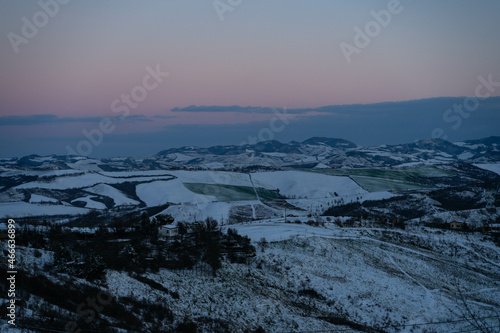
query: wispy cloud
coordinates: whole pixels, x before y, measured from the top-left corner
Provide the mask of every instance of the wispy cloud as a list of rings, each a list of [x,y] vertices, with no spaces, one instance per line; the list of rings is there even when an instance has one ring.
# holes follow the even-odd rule
[[[98,122],[103,118],[99,117],[60,117],[56,115],[50,114],[41,114],[39,115],[15,116],[4,116],[0,117],[0,126],[25,126],[47,124],[59,123],[90,122]]]
[[[29,126],[49,124],[78,123],[96,123],[101,121],[104,117],[60,117],[56,115],[52,114],[41,114],[37,115],[15,116],[4,116],[0,117],[0,126]],[[123,121],[130,122],[152,122],[153,120],[144,115],[130,115],[123,119]],[[122,119],[118,117],[113,117],[112,120],[115,121],[122,121]]]
[[[428,106],[433,108],[440,107],[446,107],[456,101],[457,97],[444,97],[442,98],[433,98],[410,101],[392,102],[387,102],[367,104],[330,105],[314,108],[303,108],[287,109],[287,113],[292,114],[320,113],[325,114],[350,115],[360,115],[373,116],[379,114],[386,114],[389,112],[399,112],[403,110],[408,110]],[[173,112],[218,112],[251,113],[272,114],[277,109],[268,107],[242,106],[237,105],[227,106],[200,106],[193,105],[181,108],[177,107],[170,110]]]
[[[148,117],[144,115],[129,115],[128,117],[122,118],[118,117],[112,118],[113,120],[129,122],[152,122],[153,120]]]
[[[444,111],[463,101],[463,97],[452,97],[392,103],[383,103],[367,105],[329,106],[314,109],[315,115],[304,117],[298,117],[287,125],[286,130],[275,134],[274,139],[284,142],[293,140],[300,141],[316,136],[335,137],[346,139],[363,146],[369,146],[381,144],[394,144],[430,138],[433,128],[442,127],[447,133],[450,140],[461,140],[479,138],[494,135],[500,135],[500,97],[489,98],[482,101],[479,109],[466,118],[459,130],[451,130],[452,123],[443,118]],[[143,116],[131,117],[131,121],[146,121],[143,126],[130,126],[132,131],[117,132],[107,135],[102,145],[94,151],[93,155],[102,157],[119,156],[142,156],[154,154],[164,149],[188,145],[208,146],[224,144],[239,144],[251,136],[256,136],[264,128],[269,127],[269,120],[240,123],[202,124],[179,123],[167,125],[159,129],[155,126],[149,127],[146,119],[154,120],[158,117],[172,117],[168,114],[147,117]],[[33,127],[26,126],[21,129],[14,129],[17,136],[16,145],[12,145],[9,139],[14,131],[7,131],[5,126],[0,132],[0,156],[21,156],[34,153],[41,154],[62,154],[66,152],[64,147],[68,144],[75,146],[81,139],[80,131],[64,136],[56,131],[45,131],[39,136],[31,134]],[[39,123],[70,121],[68,118],[58,118],[54,116],[40,115],[29,117],[0,117],[0,126],[19,124],[23,120],[24,125]]]
[[[277,110],[275,108],[265,107],[243,106],[236,105],[230,106],[200,106],[192,105],[187,107],[181,108],[176,107],[171,110],[173,112],[224,112],[247,113],[254,113],[271,114]],[[287,109],[287,113],[304,113],[309,111],[312,109]]]
[[[161,115],[155,115],[153,116],[152,117],[152,118],[159,119],[173,119],[177,118],[177,116],[173,116]]]

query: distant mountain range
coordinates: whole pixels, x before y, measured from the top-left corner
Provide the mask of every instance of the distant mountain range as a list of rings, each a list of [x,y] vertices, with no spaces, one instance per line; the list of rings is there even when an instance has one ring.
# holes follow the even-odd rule
[[[36,155],[31,155],[20,158],[5,158],[0,160],[2,165],[35,170],[52,169],[69,169],[85,165],[93,165],[98,170],[110,171],[131,170],[151,170],[177,168],[224,169],[245,168],[271,168],[276,169],[305,168],[376,167],[390,167],[417,164],[438,164],[456,162],[481,163],[495,163],[500,161],[500,137],[495,136],[476,140],[468,140],[460,142],[449,142],[441,139],[423,140],[411,143],[370,147],[361,147],[350,141],[336,138],[314,137],[301,142],[282,143],[274,140],[242,145],[227,145],[204,148],[189,146],[164,150],[154,155],[142,158],[129,157],[97,159],[75,156],[61,156],[53,155],[44,157]]]

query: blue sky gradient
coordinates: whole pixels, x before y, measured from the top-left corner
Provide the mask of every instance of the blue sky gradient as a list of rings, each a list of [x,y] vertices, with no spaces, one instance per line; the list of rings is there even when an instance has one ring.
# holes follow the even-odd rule
[[[477,111],[465,118],[458,128],[450,130],[442,115],[466,96],[474,96],[479,77],[492,77],[494,82],[500,82],[500,20],[500,2],[493,0],[399,1],[400,13],[391,15],[391,21],[347,62],[340,46],[342,42],[355,46],[355,26],[363,30],[374,18],[371,12],[385,10],[397,0],[381,1],[300,0],[246,1],[224,13],[221,21],[212,1],[133,0],[73,0],[64,5],[52,0],[34,1],[0,1],[0,65],[2,87],[0,94],[0,156],[20,156],[32,153],[49,154],[65,154],[67,145],[74,145],[84,138],[81,131],[93,129],[102,119],[111,118],[115,127],[91,153],[96,156],[138,155],[185,144],[236,144],[269,122],[272,113],[262,111],[274,108],[308,109],[275,137],[286,141],[318,135],[347,138],[361,144],[397,143],[430,137],[433,129],[441,127],[452,140],[499,135],[498,100],[482,101]],[[168,74],[135,108],[130,108],[125,121],[112,108],[112,102],[141,85],[149,69],[158,66]],[[416,110],[409,104],[400,104],[389,120],[370,111],[370,105],[343,115],[316,109],[328,105],[364,104],[425,99],[450,96],[457,100],[422,102],[426,109]],[[23,17],[32,23],[35,16],[43,10],[40,4],[58,3],[58,12],[39,28],[37,33],[15,47],[11,41],[13,34],[23,38]],[[207,106],[242,106],[241,110],[219,109],[211,112],[177,111],[193,105],[203,108]],[[419,123],[412,128],[404,126],[410,119]],[[500,87],[495,87],[490,96],[500,96]]]

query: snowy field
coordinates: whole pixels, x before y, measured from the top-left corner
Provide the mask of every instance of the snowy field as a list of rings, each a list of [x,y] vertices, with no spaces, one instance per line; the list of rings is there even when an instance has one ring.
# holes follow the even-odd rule
[[[463,288],[470,301],[469,308],[485,317],[500,306],[500,282],[495,278],[500,272],[500,268],[488,260],[500,254],[493,244],[479,241],[480,236],[458,234],[442,235],[424,230],[408,232],[395,230],[334,228],[330,229],[299,225],[261,224],[236,227],[238,231],[258,241],[263,237],[272,242],[264,246],[257,245],[257,256],[250,260],[249,266],[225,262],[216,277],[187,271],[173,271],[162,269],[157,273],[144,273],[146,277],[153,280],[169,291],[178,293],[178,298],[154,288],[125,273],[113,271],[107,273],[106,282],[113,295],[141,300],[154,298],[167,305],[176,316],[203,317],[225,320],[230,318],[235,327],[255,327],[261,325],[269,332],[316,332],[359,331],[348,325],[354,321],[385,332],[469,332],[473,329],[463,317],[465,311],[457,299],[458,288]],[[346,318],[345,326],[333,324],[323,318]],[[431,250],[409,245],[430,241]],[[454,243],[460,247],[458,251],[438,251],[442,248],[451,248]],[[392,234],[407,241],[392,243]],[[416,234],[420,241],[412,239]],[[383,238],[383,232],[390,234]]]
[[[98,184],[114,184],[126,182],[140,182],[151,181],[159,179],[169,179],[173,177],[169,176],[159,176],[137,177],[130,177],[126,176],[122,177],[113,177],[107,176],[97,173],[85,173],[85,174],[74,176],[64,176],[58,177],[50,181],[38,181],[30,182],[17,186],[16,189],[28,189],[33,188],[52,189],[61,190],[77,188],[91,187]]]
[[[148,177],[159,177],[172,175],[170,171],[162,170],[151,170],[149,171],[117,171],[107,172],[103,171],[99,172],[101,174],[108,177],[121,178],[125,178]]]
[[[500,164],[475,164],[475,166],[483,169],[491,171],[500,175]]]
[[[236,203],[220,202],[206,202],[201,203],[188,203],[181,205],[171,205],[159,214],[170,214],[177,222],[202,221],[208,218],[212,218],[221,223],[228,220],[231,207],[237,205],[252,204],[257,202],[240,202]]]
[[[1,176],[4,177],[9,177],[22,175],[27,176],[50,177],[55,176],[74,175],[83,174],[84,171],[68,169],[69,170],[59,170],[43,171],[23,170],[11,169],[3,167],[0,167],[0,171],[2,171]]]
[[[72,200],[72,204],[79,201],[85,203],[85,208],[103,210],[107,208],[106,205],[100,202],[93,200],[92,201],[92,196],[89,195],[89,196],[82,197]]]
[[[112,198],[116,206],[129,205],[138,205],[139,203],[138,201],[131,199],[124,194],[122,192],[111,186],[106,184],[100,184],[93,187],[84,189],[87,191],[95,194],[102,195]]]
[[[72,215],[76,215],[85,214],[89,212],[89,210],[85,208],[81,208],[72,206],[60,205],[48,205],[32,204],[21,201],[17,202],[0,203],[0,218],[17,217],[42,216]]]
[[[368,190],[372,192],[389,191],[395,191],[416,190],[424,188],[424,187],[418,184],[411,183],[403,181],[387,179],[374,177],[358,176],[351,176],[354,180]]]
[[[275,172],[260,172],[251,174],[252,179],[256,187],[262,187],[270,189],[279,189],[281,194],[288,197],[303,198],[316,198],[335,197],[335,191],[339,195],[346,195],[361,194],[368,193],[348,177],[336,176],[332,176],[314,173],[297,171],[277,171]]]
[[[303,224],[279,223],[257,223],[259,224],[237,225],[231,225],[225,228],[231,228],[236,230],[240,234],[248,237],[253,241],[258,241],[263,238],[269,241],[279,241],[291,238],[298,235],[306,237],[320,236],[323,237],[343,237],[342,233],[337,232],[329,229],[310,226]]]
[[[390,169],[372,169],[368,168],[352,169],[337,169],[333,170],[329,169],[319,171],[324,174],[337,175],[348,175],[365,189],[371,192],[416,190],[425,188],[427,187],[421,184],[416,180],[420,177],[428,178],[454,176],[453,172],[440,169],[432,165],[423,165],[419,162],[417,163],[408,163],[400,165],[396,168]]]
[[[243,186],[252,186],[249,178],[248,174],[244,173],[230,172],[220,171],[185,171],[182,170],[178,171],[172,171],[169,173],[177,177],[184,183],[193,183],[216,184],[228,185]]]
[[[190,192],[178,178],[173,180],[165,181],[156,181],[149,183],[139,184],[136,188],[137,196],[149,206],[157,206],[169,203],[202,203],[216,201],[216,197],[197,194],[191,191]]]
[[[291,171],[252,173],[251,177],[247,174],[242,173],[211,171],[173,171],[169,173],[178,178],[173,180],[161,181],[139,184],[137,188],[137,196],[149,206],[155,206],[170,203],[200,204],[219,201],[215,195],[208,195],[194,192],[189,189],[194,184],[206,184],[240,186],[247,188],[262,188],[270,190],[279,189],[281,195],[292,197],[313,199],[332,198],[339,196],[351,196],[364,195],[368,193],[347,177],[330,176],[313,173]],[[232,201],[238,201],[239,197],[235,197]],[[191,184],[189,188],[184,184]],[[225,201],[230,201],[223,196]]]
[[[148,207],[160,206],[168,203],[175,204],[164,213],[171,214],[178,220],[184,221],[204,219],[210,217],[222,222],[230,217],[232,209],[242,220],[270,217],[281,216],[283,209],[279,204],[272,204],[272,200],[278,199],[280,195],[288,197],[291,203],[300,209],[290,209],[289,213],[300,216],[312,211],[316,212],[332,204],[336,199],[349,202],[379,197],[391,197],[389,193],[368,193],[348,177],[327,175],[309,172],[293,171],[246,173],[219,171],[167,171],[163,170],[119,172],[68,170],[41,172],[37,171],[29,172],[2,169],[8,174],[27,176],[39,176],[37,180],[14,186],[11,191],[23,201],[25,191],[32,192],[29,200],[32,205],[19,204],[24,215],[41,216],[51,209],[36,204],[46,203],[58,204],[61,196],[51,197],[49,191],[80,190],[86,191],[77,196],[67,195],[77,209],[72,210],[64,205],[46,214],[53,217],[63,210],[65,214],[80,214],[79,206],[84,202],[85,208],[102,210],[106,209],[106,205],[93,199],[91,194],[112,199],[115,206],[139,206],[142,200]],[[129,185],[126,193],[111,185],[125,183],[135,183],[135,192],[137,198],[133,197],[134,188]],[[258,201],[267,199],[267,204]]]
[[[59,200],[45,196],[35,194],[31,194],[31,196],[29,202],[29,203],[33,204],[34,203],[58,203],[59,201]]]

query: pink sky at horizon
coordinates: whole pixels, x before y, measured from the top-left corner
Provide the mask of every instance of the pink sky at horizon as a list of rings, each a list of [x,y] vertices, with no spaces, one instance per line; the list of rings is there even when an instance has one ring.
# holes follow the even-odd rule
[[[12,136],[31,138],[32,142],[43,143],[45,139],[60,137],[64,141],[81,139],[81,129],[95,127],[96,119],[119,116],[112,108],[113,101],[143,85],[148,66],[154,68],[158,65],[169,75],[130,111],[131,120],[120,123],[113,135],[140,134],[153,139],[169,125],[184,126],[178,137],[186,136],[185,142],[196,142],[200,125],[207,126],[206,133],[220,125],[243,125],[268,121],[274,115],[255,112],[173,112],[169,110],[191,106],[248,106],[287,109],[416,100],[429,98],[473,96],[480,76],[492,75],[494,82],[500,82],[500,45],[497,40],[500,33],[500,2],[496,0],[442,0],[370,0],[348,1],[259,0],[245,1],[226,14],[222,22],[210,0],[175,1],[89,0],[72,2],[60,6],[59,11],[25,43],[19,44],[17,53],[8,37],[11,33],[23,35],[23,18],[31,20],[41,9],[38,1],[17,1],[5,2],[0,13],[0,76],[0,116],[3,141]],[[347,61],[340,47],[341,43],[356,44],[356,27],[362,29],[375,20],[372,12],[381,13],[393,2],[398,2],[402,11],[391,15],[390,22],[371,38],[369,44],[363,47]],[[449,106],[439,104],[431,116],[437,127],[444,126],[443,113]],[[40,121],[35,115],[56,115],[53,121]],[[301,116],[300,121],[312,123],[313,113]],[[26,116],[23,127],[11,118]],[[334,122],[332,117],[323,125],[326,133]],[[491,92],[491,96],[500,96],[500,88]],[[302,135],[298,124],[297,133],[290,138]],[[255,131],[251,125],[244,127],[250,132]],[[480,124],[489,125],[487,120],[481,119]],[[476,133],[481,132],[482,125],[477,125]],[[225,142],[226,137],[220,137],[217,142]],[[69,121],[59,118],[79,118]],[[234,131],[233,138],[242,133]]]
[[[496,65],[500,50],[491,40],[500,29],[494,10],[460,1],[452,5],[401,2],[404,10],[384,29],[348,65],[339,47],[340,42],[354,43],[354,26],[362,26],[373,19],[369,10],[383,10],[387,5],[386,1],[345,4],[319,2],[306,6],[297,1],[268,4],[258,1],[238,7],[224,23],[219,21],[213,8],[199,2],[171,4],[154,1],[142,7],[130,2],[111,1],[105,4],[94,2],[87,6],[75,2],[61,8],[61,12],[16,54],[6,38],[0,52],[3,85],[0,94],[0,115],[54,114],[61,116],[105,116],[109,114],[112,101],[141,83],[146,67],[158,64],[171,74],[158,88],[150,92],[134,113],[150,116],[169,113],[172,108],[193,105],[231,105],[272,107],[307,108],[344,104],[363,104],[447,96],[472,96],[478,76],[492,73],[500,78],[500,68]],[[5,32],[20,32],[22,15],[28,16],[40,9],[36,4],[7,4],[3,15]],[[490,6],[500,9],[497,2],[483,1]],[[421,15],[426,13],[425,27]]]

